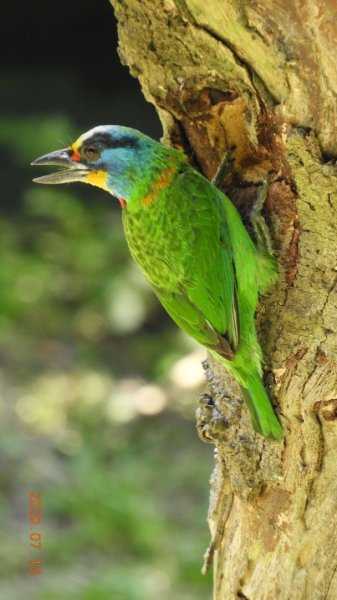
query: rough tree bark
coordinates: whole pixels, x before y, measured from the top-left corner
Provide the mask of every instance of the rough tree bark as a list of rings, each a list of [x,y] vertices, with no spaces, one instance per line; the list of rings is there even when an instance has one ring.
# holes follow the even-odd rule
[[[237,387],[211,358],[205,366],[210,398],[203,398],[198,413],[198,429],[203,438],[216,445],[216,464],[211,483],[210,524],[212,542],[205,562],[214,562],[214,599],[234,599],[337,599],[337,362],[337,169],[333,160],[337,155],[337,0],[115,0],[111,0],[118,20],[120,57],[140,81],[145,97],[156,105],[164,128],[165,141],[185,149],[192,162],[210,179],[226,150],[230,150],[230,164],[222,186],[245,217],[263,179],[270,172],[271,182],[265,211],[277,255],[280,275],[277,286],[261,301],[257,317],[260,338],[265,358],[265,381],[278,408],[286,435],[283,443],[270,442],[253,433]]]

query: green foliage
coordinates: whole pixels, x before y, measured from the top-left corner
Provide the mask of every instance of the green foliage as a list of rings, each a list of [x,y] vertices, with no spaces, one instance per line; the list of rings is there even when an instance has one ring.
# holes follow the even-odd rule
[[[186,389],[171,377],[173,364],[194,347],[165,316],[136,267],[130,261],[121,228],[119,207],[113,198],[93,188],[35,188],[28,163],[38,155],[63,143],[80,130],[68,118],[50,115],[45,118],[26,117],[1,119],[0,148],[5,151],[11,167],[2,171],[4,197],[0,218],[0,348],[1,360],[0,435],[0,513],[2,521],[1,567],[3,596],[10,600],[23,596],[40,600],[69,598],[75,600],[172,600],[195,600],[207,597],[210,582],[200,575],[202,556],[208,542],[206,519],[211,453],[196,437],[193,420],[197,390]],[[28,576],[29,560],[38,556],[29,552],[28,491],[42,491],[43,512],[42,543],[43,575]]]

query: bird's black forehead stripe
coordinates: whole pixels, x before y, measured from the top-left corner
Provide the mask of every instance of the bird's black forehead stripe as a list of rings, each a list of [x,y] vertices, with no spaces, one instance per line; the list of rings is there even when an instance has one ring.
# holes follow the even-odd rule
[[[83,145],[100,144],[106,147],[111,148],[137,148],[138,144],[138,140],[136,138],[132,138],[128,136],[122,136],[117,138],[113,137],[108,133],[98,133],[87,139],[83,141]]]

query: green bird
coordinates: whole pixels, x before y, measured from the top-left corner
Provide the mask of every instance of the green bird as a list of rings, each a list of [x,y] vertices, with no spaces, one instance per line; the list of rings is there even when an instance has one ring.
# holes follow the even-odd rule
[[[247,232],[235,207],[225,195],[191,166],[182,152],[164,145],[133,129],[120,126],[99,126],[84,134],[70,147],[45,155],[34,161],[32,165],[56,165],[64,169],[33,180],[43,184],[58,184],[79,181],[100,187],[115,196],[121,204],[125,234],[131,254],[149,282],[162,305],[181,329],[207,348],[236,379],[241,388],[250,413],[254,429],[265,437],[281,439],[282,430],[263,385],[261,377],[262,352],[256,336],[254,317],[259,292],[264,292],[277,276],[273,260],[256,248]]]

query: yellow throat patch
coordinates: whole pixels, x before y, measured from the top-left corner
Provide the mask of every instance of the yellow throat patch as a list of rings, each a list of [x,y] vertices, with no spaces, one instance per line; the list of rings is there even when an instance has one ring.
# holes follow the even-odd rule
[[[86,183],[99,187],[108,192],[110,191],[107,185],[107,181],[108,175],[105,171],[101,170],[102,171],[93,172],[88,174],[83,181]]]

